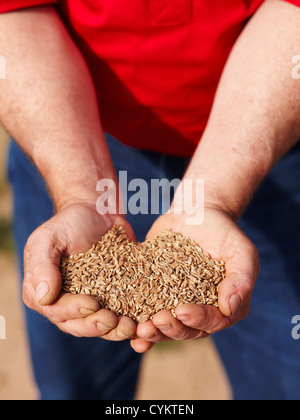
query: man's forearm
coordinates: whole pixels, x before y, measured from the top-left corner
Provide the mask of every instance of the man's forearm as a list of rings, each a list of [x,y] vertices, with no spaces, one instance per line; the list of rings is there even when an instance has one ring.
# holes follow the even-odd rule
[[[83,201],[91,203],[96,202],[96,183],[103,176],[113,179],[115,175],[101,126],[94,88],[88,70],[82,57],[74,44],[55,10],[48,6],[0,15],[0,53],[6,58],[7,68],[7,78],[1,82],[0,97],[0,119],[7,129],[34,162],[45,179],[57,208],[62,207],[70,203]]]
[[[237,218],[241,215],[258,186],[272,167],[300,138],[300,82],[292,78],[292,57],[299,53],[300,37],[300,9],[277,0],[266,2],[248,25],[235,46],[222,77],[208,125],[186,175],[187,178],[201,178],[205,180],[207,206],[215,206],[225,209]]]

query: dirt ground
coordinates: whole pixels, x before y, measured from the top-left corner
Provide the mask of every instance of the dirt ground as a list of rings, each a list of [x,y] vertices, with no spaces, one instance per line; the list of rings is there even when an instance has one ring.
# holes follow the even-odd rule
[[[207,339],[196,342],[174,343],[155,347],[144,356],[136,400],[165,400],[227,400],[231,399],[231,391],[221,362],[211,339]],[[5,317],[6,323],[6,340],[0,340],[0,400],[33,400],[37,398],[37,392],[31,371],[30,358],[23,316],[23,311],[18,276],[18,272],[13,252],[9,243],[9,225],[11,218],[11,199],[9,189],[4,181],[5,155],[7,143],[6,136],[0,127],[0,219],[1,223],[0,238],[0,316]]]

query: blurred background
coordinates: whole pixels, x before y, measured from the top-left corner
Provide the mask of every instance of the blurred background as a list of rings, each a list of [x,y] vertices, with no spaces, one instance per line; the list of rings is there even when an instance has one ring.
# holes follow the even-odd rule
[[[6,340],[0,340],[0,400],[32,400],[38,397],[31,371],[30,358],[27,342],[26,331],[23,318],[23,309],[19,281],[18,268],[15,260],[13,240],[11,234],[12,212],[12,204],[10,192],[6,177],[6,155],[8,144],[8,136],[0,125],[0,314],[6,318]],[[210,338],[196,342],[166,343],[156,346],[144,356],[138,389],[136,398],[142,400],[152,399],[157,400],[227,400],[231,399],[231,392],[224,369],[213,344]]]

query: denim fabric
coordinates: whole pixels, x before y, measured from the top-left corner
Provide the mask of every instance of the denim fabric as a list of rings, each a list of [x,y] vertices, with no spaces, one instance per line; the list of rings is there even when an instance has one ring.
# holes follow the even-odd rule
[[[300,278],[298,269],[300,250],[300,150],[294,150],[280,161],[266,179],[240,222],[240,226],[257,247],[261,258],[261,273],[255,289],[251,311],[247,319],[226,331],[216,334],[214,338],[228,374],[235,399],[300,399],[300,342],[292,338],[292,318],[300,313]],[[131,399],[134,395],[141,357],[135,354],[127,343],[112,343],[99,339],[80,339],[65,335],[42,316],[26,308],[26,316],[34,373],[42,399]],[[51,217],[53,209],[44,184],[36,170],[16,144],[12,141],[9,153],[9,172],[14,198],[14,231],[21,272],[23,265],[23,250],[28,237],[39,225]],[[117,171],[128,170],[128,179],[141,178],[149,182],[154,178],[181,178],[188,164],[187,160],[160,154],[144,152],[125,146],[108,136],[108,143]],[[142,241],[157,215],[129,215],[128,219],[134,229],[138,240]]]

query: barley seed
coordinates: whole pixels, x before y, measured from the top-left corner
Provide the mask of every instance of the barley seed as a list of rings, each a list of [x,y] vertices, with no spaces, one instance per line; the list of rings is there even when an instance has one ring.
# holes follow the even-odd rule
[[[170,309],[174,315],[177,307],[185,303],[190,303],[212,305],[218,307],[218,289],[226,274],[225,263],[214,260],[195,243],[192,239],[170,230],[163,232],[153,239],[140,243],[131,242],[122,227],[115,226],[105,234],[100,242],[84,254],[73,255],[68,258],[63,258],[60,267],[63,284],[62,289],[66,292],[74,294],[86,294],[97,298],[102,308],[109,309],[118,316],[123,315],[130,317],[136,322],[144,322],[150,319],[159,311],[163,309]]]

